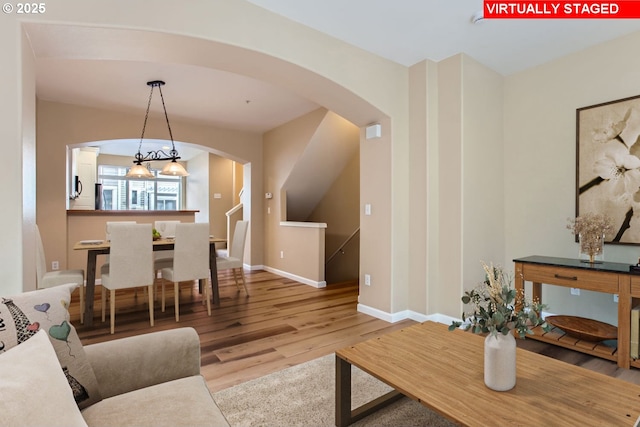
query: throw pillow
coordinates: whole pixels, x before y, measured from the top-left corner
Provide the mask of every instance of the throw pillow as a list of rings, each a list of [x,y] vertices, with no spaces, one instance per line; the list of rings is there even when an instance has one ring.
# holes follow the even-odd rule
[[[61,369],[55,353],[45,331],[41,330],[25,343],[10,350],[0,355],[0,388],[1,392],[0,409],[1,425],[18,426],[87,426],[75,401],[64,374]]]
[[[78,285],[71,284],[19,294],[11,297],[0,297],[0,353],[18,345],[30,339],[40,330],[45,330],[52,344],[79,408],[85,408],[101,400],[98,384],[92,368],[89,363],[80,340],[74,328],[71,324],[68,309],[71,297],[71,293]]]

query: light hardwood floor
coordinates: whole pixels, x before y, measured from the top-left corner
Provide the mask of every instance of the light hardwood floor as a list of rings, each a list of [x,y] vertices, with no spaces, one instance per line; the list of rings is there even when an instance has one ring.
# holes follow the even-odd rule
[[[329,285],[321,290],[264,271],[246,272],[250,297],[237,289],[230,274],[220,273],[221,302],[219,307],[212,307],[212,316],[208,317],[196,285],[191,293],[186,287],[181,291],[180,322],[175,324],[172,284],[167,287],[167,311],[162,313],[158,302],[155,311],[155,327],[149,327],[148,312],[142,290],[135,297],[133,291],[121,291],[117,294],[116,333],[110,336],[108,317],[104,325],[99,318],[100,308],[99,287],[96,292],[94,328],[88,329],[79,324],[79,306],[76,292],[70,308],[71,318],[83,343],[88,344],[139,334],[184,326],[194,327],[200,335],[202,354],[202,372],[212,392],[332,353],[337,349],[416,323],[408,320],[392,324],[357,312],[357,284],[353,282]],[[529,340],[518,340],[518,345],[523,348],[628,381],[640,384],[640,369],[620,369],[614,363],[551,345]]]
[[[92,330],[79,325],[79,306],[76,292],[70,308],[72,321],[84,345],[144,333],[183,326],[193,326],[200,335],[202,352],[202,372],[212,392],[332,353],[337,349],[415,323],[409,320],[392,324],[357,312],[357,284],[353,282],[332,285],[319,289],[263,271],[247,272],[247,284],[250,296],[237,289],[230,273],[220,273],[220,307],[212,306],[212,316],[208,317],[196,284],[192,293],[184,285],[181,292],[180,323],[175,323],[172,284],[167,287],[167,310],[162,314],[159,302],[155,309],[155,326],[150,328],[147,308],[142,290],[135,298],[133,291],[124,290],[117,293],[115,334],[110,336],[108,307],[106,322],[102,324],[98,316],[101,310],[100,299],[96,298],[94,306],[96,316]],[[96,295],[101,295],[98,287]]]

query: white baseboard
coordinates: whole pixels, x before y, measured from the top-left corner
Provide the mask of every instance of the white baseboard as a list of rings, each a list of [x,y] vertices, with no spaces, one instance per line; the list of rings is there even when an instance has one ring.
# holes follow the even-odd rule
[[[320,281],[320,282],[292,274],[287,272],[272,268],[272,267],[263,266],[262,268],[266,271],[270,272],[274,274],[294,280],[304,284],[312,286],[316,288],[325,288],[327,284],[326,281]]]
[[[409,319],[419,322],[430,321],[446,324],[451,324],[451,322],[458,319],[445,315],[437,313],[436,314],[426,315],[410,310],[406,310],[394,313],[388,313],[362,304],[358,304],[357,309],[358,311],[388,322],[393,323],[404,320]]]

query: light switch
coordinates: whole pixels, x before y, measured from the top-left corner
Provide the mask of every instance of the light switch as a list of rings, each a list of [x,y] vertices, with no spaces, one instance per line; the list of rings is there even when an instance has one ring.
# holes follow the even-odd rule
[[[370,216],[371,214],[371,204],[365,204],[365,215]]]

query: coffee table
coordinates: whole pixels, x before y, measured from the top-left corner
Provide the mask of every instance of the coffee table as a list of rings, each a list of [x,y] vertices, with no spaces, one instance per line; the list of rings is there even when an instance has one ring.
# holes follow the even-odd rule
[[[404,395],[420,403],[452,421],[464,426],[632,426],[640,414],[640,386],[518,348],[517,353],[517,383],[511,391],[497,392],[485,387],[483,377],[483,337],[459,330],[449,332],[446,325],[430,322],[424,322],[336,351],[336,423],[338,427],[346,426],[368,415]],[[395,390],[359,408],[351,410],[351,366],[357,367],[389,385]]]

